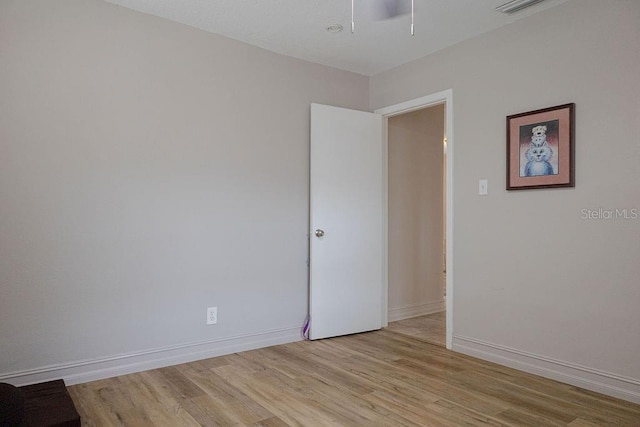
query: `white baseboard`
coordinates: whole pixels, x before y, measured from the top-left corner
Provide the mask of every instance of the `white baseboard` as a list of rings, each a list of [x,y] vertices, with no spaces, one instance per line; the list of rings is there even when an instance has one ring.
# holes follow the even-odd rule
[[[632,402],[640,405],[640,380],[626,377],[612,373],[519,350],[464,336],[454,335],[452,349],[461,353],[551,379]]]
[[[201,342],[190,343],[103,358],[75,362],[4,374],[0,374],[0,381],[20,386],[49,381],[62,378],[67,385],[71,385],[169,366],[180,364],[233,353],[293,342],[301,340],[300,327],[294,327]]]
[[[435,313],[440,312],[445,310],[445,300],[440,300],[417,305],[407,306],[399,308],[390,308],[388,311],[388,321],[391,322]]]

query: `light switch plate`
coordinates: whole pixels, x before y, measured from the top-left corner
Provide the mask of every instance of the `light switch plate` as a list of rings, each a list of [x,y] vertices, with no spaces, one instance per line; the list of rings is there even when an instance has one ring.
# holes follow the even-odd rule
[[[479,180],[479,195],[487,195],[488,193],[488,180],[484,179],[480,179],[482,180]]]

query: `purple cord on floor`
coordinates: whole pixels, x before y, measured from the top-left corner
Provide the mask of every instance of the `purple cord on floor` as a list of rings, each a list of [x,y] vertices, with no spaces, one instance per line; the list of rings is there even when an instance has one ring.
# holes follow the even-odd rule
[[[301,332],[302,338],[305,340],[309,340],[310,319],[310,315],[307,315],[304,322]]]

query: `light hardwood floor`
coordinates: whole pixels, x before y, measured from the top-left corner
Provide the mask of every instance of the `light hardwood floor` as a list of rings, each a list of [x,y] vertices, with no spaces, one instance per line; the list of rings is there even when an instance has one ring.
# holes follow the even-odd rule
[[[385,329],[373,332],[310,342],[297,342],[68,387],[85,426],[325,426],[501,426],[640,426],[640,406],[461,355],[416,338]]]
[[[436,313],[397,321],[389,323],[387,329],[396,332],[426,341],[444,347],[445,343],[446,313],[443,311]]]

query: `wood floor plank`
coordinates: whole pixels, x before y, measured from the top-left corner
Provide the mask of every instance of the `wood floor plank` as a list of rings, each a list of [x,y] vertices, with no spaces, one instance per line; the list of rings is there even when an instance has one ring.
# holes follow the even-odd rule
[[[457,426],[475,426],[479,425],[496,426],[503,426],[506,425],[496,420],[494,416],[480,413],[463,405],[455,404],[447,400],[442,399],[432,404],[430,404],[428,408],[430,412],[439,414],[446,418]]]
[[[124,425],[118,417],[112,410],[109,404],[97,396],[96,388],[84,384],[68,387],[71,397],[82,419],[82,424],[89,427],[108,426],[120,426]],[[90,416],[85,415],[90,413]]]
[[[199,426],[200,424],[172,398],[163,398],[153,392],[146,382],[142,381],[142,376],[135,374],[118,378],[128,392],[129,398],[133,400],[137,406],[143,407],[151,426],[152,425],[161,425],[164,420],[174,418],[180,421],[181,426]]]
[[[401,393],[396,393],[385,391],[375,391],[366,395],[362,396],[362,399],[374,405],[385,408],[389,411],[399,414],[411,425],[447,425],[446,421],[441,417],[429,411],[428,406],[430,402],[416,405],[413,399],[409,400]]]
[[[297,376],[307,376],[320,381],[330,384],[334,387],[351,391],[353,393],[362,395],[372,392],[375,388],[375,384],[366,381],[339,368],[328,355],[317,354],[306,351],[307,347],[305,342],[297,346],[277,346],[270,349],[278,355],[278,361],[286,366],[286,370]],[[247,354],[246,357],[251,357],[251,354]]]
[[[267,410],[241,391],[224,380],[213,372],[207,374],[190,369],[190,363],[179,368],[185,375],[188,378],[205,391],[208,396],[215,401],[215,406],[223,412],[232,413],[232,419],[240,425],[250,425],[262,420],[270,418],[273,415]]]
[[[580,419],[576,419],[567,426],[574,427],[601,427],[597,424],[595,424],[585,420]]]
[[[523,411],[515,408],[510,408],[494,416],[496,419],[510,426],[525,427],[529,426],[544,427],[563,427],[568,425],[567,423],[550,419],[546,417],[528,412]]]
[[[531,413],[543,415],[550,419],[568,423],[578,418],[598,423],[603,426],[624,426],[629,418],[621,414],[615,413],[607,408],[592,409],[589,405],[581,405],[565,399],[559,399],[545,389],[539,390],[528,389],[518,384],[502,380],[476,370],[455,374],[466,384],[480,384],[479,392],[495,396],[498,392],[502,396],[507,395],[506,400],[515,407],[519,407]]]
[[[233,425],[233,418],[222,405],[218,405],[216,401],[206,394],[207,393],[181,374],[176,367],[169,369],[165,368],[144,372],[140,374],[150,386],[154,393],[160,396],[159,400],[172,399],[175,403],[174,410],[178,413],[186,412],[200,425],[206,426],[229,425]],[[184,390],[179,387],[185,387]]]
[[[73,386],[68,388],[85,426],[262,426],[266,427],[303,426],[524,426],[548,427],[640,426],[640,406],[452,352],[424,340],[388,330],[310,342],[305,341],[240,353]]]
[[[563,400],[587,407],[593,406],[597,408],[618,414],[624,417],[635,417],[640,419],[640,405],[635,405],[629,402],[581,389],[572,385],[557,383],[555,387],[547,387],[548,383],[547,379],[530,375],[522,375],[512,382],[532,390],[545,390],[546,394]]]
[[[270,418],[263,420],[260,421],[252,425],[252,427],[285,427],[290,426],[278,417],[270,417]]]
[[[431,315],[417,317],[394,322],[390,323],[387,329],[399,333],[417,338],[444,347],[445,345],[445,329],[444,312]]]

